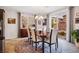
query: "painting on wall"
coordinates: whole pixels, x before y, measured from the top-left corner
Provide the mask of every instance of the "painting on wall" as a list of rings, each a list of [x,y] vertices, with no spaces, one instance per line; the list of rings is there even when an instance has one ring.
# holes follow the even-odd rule
[[[22,23],[22,28],[26,28],[27,26],[27,17],[23,16],[22,17],[21,21]]]
[[[79,16],[79,12],[76,12],[76,16]]]
[[[51,28],[52,28],[56,27],[57,23],[56,17],[52,17],[51,22]]]
[[[16,19],[14,18],[8,18],[8,24],[16,24]]]
[[[79,24],[79,18],[75,18],[75,23],[78,24]]]

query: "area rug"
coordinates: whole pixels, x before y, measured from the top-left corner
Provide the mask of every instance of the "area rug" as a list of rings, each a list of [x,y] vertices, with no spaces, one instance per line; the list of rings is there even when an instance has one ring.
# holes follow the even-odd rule
[[[31,43],[27,40],[5,40],[5,53],[41,53],[42,51],[42,49],[41,48],[37,48],[37,50],[34,49],[36,48],[31,45],[33,44],[29,44]]]

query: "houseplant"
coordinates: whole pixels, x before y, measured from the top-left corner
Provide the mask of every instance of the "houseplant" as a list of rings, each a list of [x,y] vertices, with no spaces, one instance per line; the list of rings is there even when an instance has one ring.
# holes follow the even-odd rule
[[[78,30],[73,30],[72,33],[72,37],[74,40],[75,44],[79,49],[79,34]]]

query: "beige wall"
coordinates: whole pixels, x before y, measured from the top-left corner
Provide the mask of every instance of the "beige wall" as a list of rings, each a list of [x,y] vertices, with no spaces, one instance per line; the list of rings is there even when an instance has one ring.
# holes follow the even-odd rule
[[[5,33],[4,31],[5,39],[17,38],[18,36],[18,16],[17,12],[9,10],[5,10],[5,19],[4,17],[5,22],[4,20],[5,24],[4,23],[5,27],[5,31],[4,29]],[[16,20],[16,24],[8,24],[8,20],[7,19],[10,18],[15,18]]]
[[[10,39],[19,37],[18,36],[18,15],[16,11],[5,7],[0,7],[0,8],[5,10],[4,17],[4,30],[3,28],[4,32],[4,35],[5,39]],[[14,24],[8,24],[8,18],[15,18],[16,19],[16,23]]]
[[[20,24],[21,24],[20,28],[22,29],[23,28],[22,25],[22,19],[23,21],[22,17],[24,17],[26,28],[29,26],[33,25],[35,23],[34,20],[34,16],[31,14],[25,13],[21,13],[21,20]]]
[[[79,18],[79,7],[74,7],[74,15],[73,24],[74,30],[77,29],[79,29],[79,24],[77,23],[75,23],[75,18]]]
[[[62,9],[57,11],[50,14],[49,15],[49,27],[51,30],[51,17],[55,17],[60,18],[63,16],[61,15],[67,15],[67,22],[66,27],[67,25],[66,30],[66,40],[69,41],[69,20],[70,16],[69,15],[69,8],[64,8],[66,9]],[[49,29],[49,31],[50,31],[50,30]]]
[[[58,22],[58,18],[62,18],[63,15],[67,15],[66,11],[68,11],[66,9],[63,9],[59,10],[55,12],[49,14],[49,27],[51,30],[51,21],[52,17],[56,17],[56,18]]]
[[[18,15],[17,11],[4,7],[0,7],[0,8],[5,10],[5,11],[4,15],[5,13],[4,18],[4,33],[5,39],[11,39],[19,37],[18,36]],[[32,17],[35,17],[31,14],[25,13],[21,13],[21,16],[23,16],[27,18],[27,22],[29,26],[30,25],[34,24],[34,18]],[[9,18],[15,18],[16,20],[16,24],[8,24],[7,19]]]

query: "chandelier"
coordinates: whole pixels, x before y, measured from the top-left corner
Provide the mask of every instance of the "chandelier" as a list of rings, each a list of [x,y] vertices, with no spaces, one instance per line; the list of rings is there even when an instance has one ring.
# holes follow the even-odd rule
[[[37,16],[36,14],[35,19],[44,19],[44,17],[42,16]]]

